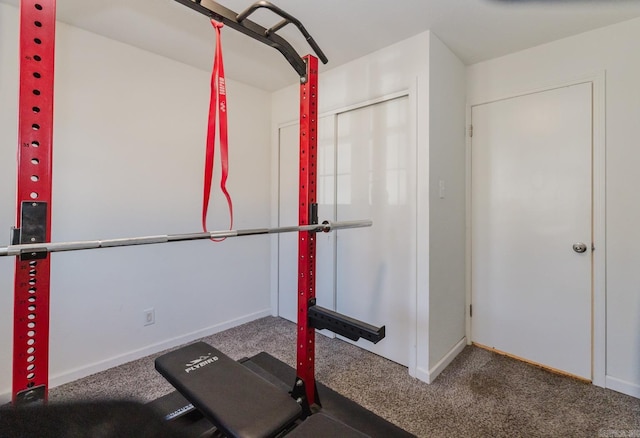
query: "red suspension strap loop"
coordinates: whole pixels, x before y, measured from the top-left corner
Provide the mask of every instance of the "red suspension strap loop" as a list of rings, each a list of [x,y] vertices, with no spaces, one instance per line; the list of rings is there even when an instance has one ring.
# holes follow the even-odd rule
[[[228,140],[226,87],[221,44],[221,33],[222,23],[210,20],[216,32],[216,45],[211,82],[211,94],[209,110],[204,178],[204,185],[202,215],[202,223],[203,231],[208,232],[207,225],[207,216],[210,199],[211,185],[214,167],[217,115],[219,110],[220,145],[221,171],[220,188],[226,198],[228,206],[230,219],[229,229],[233,229],[233,209],[231,197],[226,187],[229,169],[228,158]],[[212,238],[213,241],[221,241],[225,238],[218,239]]]

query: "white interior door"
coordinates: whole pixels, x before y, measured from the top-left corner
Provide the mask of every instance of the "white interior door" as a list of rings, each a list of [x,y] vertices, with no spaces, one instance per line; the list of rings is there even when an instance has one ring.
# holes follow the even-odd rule
[[[472,159],[471,210],[472,244],[472,341],[551,368],[591,380],[592,320],[591,246],[592,238],[592,84],[582,83],[472,107],[473,133],[471,151]],[[572,249],[575,243],[584,243],[588,249],[581,254]]]
[[[336,170],[337,220],[373,219],[373,228],[337,231],[336,283],[337,311],[370,324],[386,326],[386,338],[377,344],[362,340],[357,345],[408,367],[412,345],[412,314],[415,310],[414,296],[416,215],[415,150],[409,131],[409,98],[405,96],[339,114],[337,120]]]

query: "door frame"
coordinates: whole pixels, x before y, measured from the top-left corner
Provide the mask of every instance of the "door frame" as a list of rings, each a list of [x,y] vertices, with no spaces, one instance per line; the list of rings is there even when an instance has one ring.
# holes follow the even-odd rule
[[[579,84],[592,83],[592,216],[593,242],[596,248],[592,253],[592,362],[592,383],[597,386],[606,387],[606,237],[605,229],[606,209],[605,174],[606,170],[605,151],[606,140],[605,131],[605,70],[581,76],[563,79],[537,85],[527,85],[506,94],[498,95],[472,102],[466,102],[466,125],[467,129],[466,142],[466,264],[465,282],[467,310],[472,303],[471,282],[471,170],[471,147],[472,140],[470,133],[472,107],[475,106]],[[471,344],[472,340],[470,311],[466,311],[466,330],[467,344]]]

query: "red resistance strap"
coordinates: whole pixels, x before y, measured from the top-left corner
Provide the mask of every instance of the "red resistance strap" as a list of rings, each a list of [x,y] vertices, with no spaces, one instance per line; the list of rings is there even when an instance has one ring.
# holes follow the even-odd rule
[[[233,209],[231,197],[226,188],[229,167],[228,162],[228,138],[226,89],[221,42],[221,33],[222,23],[210,20],[216,32],[216,45],[211,82],[211,94],[209,110],[204,180],[204,186],[202,216],[202,223],[203,231],[207,232],[207,215],[209,203],[214,165],[216,130],[216,117],[219,109],[220,144],[221,166],[221,176],[220,187],[226,198],[229,210],[230,222],[229,230],[233,228]],[[221,241],[225,238],[217,239],[210,239],[214,241]]]

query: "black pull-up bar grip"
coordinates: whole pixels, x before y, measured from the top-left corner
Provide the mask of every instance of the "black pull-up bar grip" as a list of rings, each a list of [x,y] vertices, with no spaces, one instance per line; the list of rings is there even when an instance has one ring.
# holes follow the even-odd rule
[[[287,41],[275,32],[290,23],[295,24],[301,32],[315,53],[324,64],[329,61],[315,41],[300,22],[294,17],[269,2],[263,1],[257,3],[239,15],[233,11],[212,0],[174,0],[210,18],[220,22],[252,38],[278,50],[287,60],[296,71],[303,82],[306,81],[307,69],[306,62]],[[247,18],[247,16],[257,9],[262,7],[267,8],[285,19],[268,30]]]
[[[265,8],[270,10],[284,19],[280,22],[266,31],[266,36],[276,32],[291,22],[293,24],[298,28],[323,64],[329,63],[326,56],[300,21],[290,14],[270,2],[265,0],[262,0],[255,3],[237,16],[237,21],[241,23],[243,21],[258,9]]]

